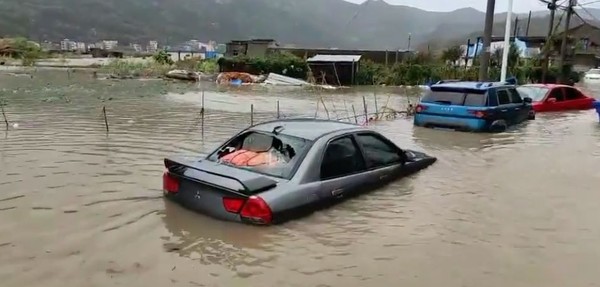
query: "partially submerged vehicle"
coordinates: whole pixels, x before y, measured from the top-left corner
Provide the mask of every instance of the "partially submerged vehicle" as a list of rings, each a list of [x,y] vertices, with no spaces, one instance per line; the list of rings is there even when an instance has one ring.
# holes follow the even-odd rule
[[[530,119],[534,119],[535,115],[531,103],[531,98],[522,98],[513,83],[453,81],[449,82],[441,81],[430,86],[415,109],[414,125],[432,128],[443,128],[463,131],[482,132],[500,132],[505,130],[510,126],[518,124]]]
[[[243,130],[205,157],[192,161],[176,158],[165,158],[164,163],[167,170],[163,176],[164,195],[186,207],[219,219],[265,225],[283,222],[306,214],[345,198],[369,191],[389,182],[416,172],[433,164],[437,159],[422,152],[402,149],[381,134],[368,128],[345,122],[309,119],[288,119],[262,123]]]
[[[536,112],[575,110],[585,110],[592,109],[593,107],[594,98],[587,95],[577,88],[569,85],[555,84],[530,84],[517,87],[517,91],[523,96],[531,98],[533,107]]]
[[[598,68],[593,68],[589,70],[584,74],[583,81],[584,83],[593,84],[599,84],[600,82],[600,69]]]

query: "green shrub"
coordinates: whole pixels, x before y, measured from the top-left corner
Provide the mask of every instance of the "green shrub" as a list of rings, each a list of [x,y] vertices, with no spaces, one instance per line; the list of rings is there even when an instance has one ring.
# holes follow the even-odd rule
[[[220,71],[225,72],[235,71],[238,72],[245,72],[253,74],[262,74],[275,73],[284,75],[295,78],[300,78],[305,79],[309,70],[306,61],[303,59],[288,53],[275,53],[264,57],[253,57],[239,56],[231,58],[223,58],[219,59],[218,63]]]

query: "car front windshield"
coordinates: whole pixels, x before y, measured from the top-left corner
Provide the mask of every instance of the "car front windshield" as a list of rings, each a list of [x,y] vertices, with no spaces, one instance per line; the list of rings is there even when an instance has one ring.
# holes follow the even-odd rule
[[[528,97],[532,99],[532,101],[537,102],[542,101],[548,91],[548,88],[543,87],[527,86],[522,86],[517,88],[517,90],[521,96],[522,98]]]
[[[311,141],[302,138],[279,134],[252,131],[241,134],[230,140],[228,144],[218,150],[209,156],[208,160],[214,161],[219,163],[268,175],[280,178],[291,178],[297,164],[301,161],[301,157],[310,146]]]

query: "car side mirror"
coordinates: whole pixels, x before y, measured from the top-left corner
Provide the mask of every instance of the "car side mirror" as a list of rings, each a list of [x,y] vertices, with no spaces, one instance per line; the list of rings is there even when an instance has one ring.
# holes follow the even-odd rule
[[[547,101],[549,103],[556,103],[557,99],[556,101],[556,98],[548,98]]]
[[[528,104],[532,103],[532,98],[528,97],[524,97],[523,99],[524,103],[528,103]]]

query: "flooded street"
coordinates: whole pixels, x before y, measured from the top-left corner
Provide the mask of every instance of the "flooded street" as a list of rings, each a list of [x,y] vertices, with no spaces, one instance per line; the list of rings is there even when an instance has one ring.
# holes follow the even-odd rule
[[[360,197],[283,225],[263,228],[213,220],[165,201],[162,196],[162,158],[176,154],[195,155],[209,151],[250,122],[250,104],[254,104],[254,121],[276,118],[276,100],[280,101],[281,116],[315,116],[317,98],[305,90],[261,87],[218,92],[215,88],[153,80],[141,81],[93,80],[89,74],[39,71],[34,77],[0,74],[0,98],[5,98],[7,118],[15,125],[5,132],[3,122],[0,131],[0,280],[2,286],[305,286],[484,286],[488,287],[523,286],[600,286],[600,275],[596,270],[600,255],[599,192],[600,174],[600,127],[595,111],[539,114],[536,120],[502,134],[472,134],[414,128],[409,118],[378,122],[372,126],[404,147],[420,150],[438,157],[438,162],[417,174]],[[363,113],[362,96],[366,94],[369,108],[373,112],[372,88],[323,93],[331,117],[348,117],[354,104],[357,113]],[[390,93],[389,106],[399,109],[408,102],[404,88],[378,90],[378,106],[384,106]],[[206,118],[203,138],[199,117],[203,89],[205,94]],[[106,106],[110,130],[107,136],[101,107]],[[600,97],[600,89],[588,88],[596,98]],[[322,106],[318,116],[326,117]]]

